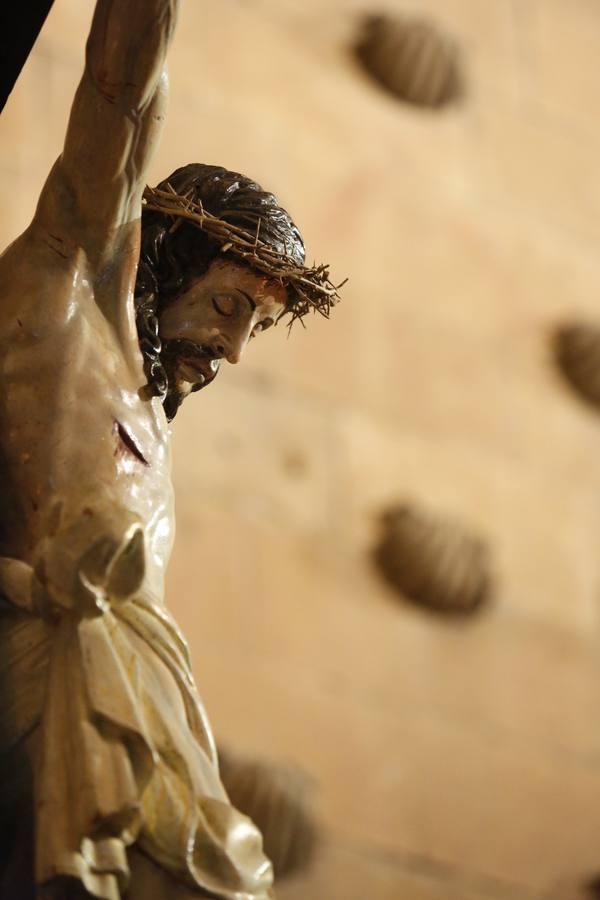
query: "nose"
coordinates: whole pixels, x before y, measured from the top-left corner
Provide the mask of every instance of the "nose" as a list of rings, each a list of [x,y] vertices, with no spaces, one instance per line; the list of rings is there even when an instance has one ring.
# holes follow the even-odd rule
[[[227,350],[224,341],[219,337],[211,343],[211,349],[213,352],[215,358],[227,358]]]
[[[229,352],[226,356],[227,361],[231,364],[236,364],[240,361],[243,351],[243,346],[237,345],[231,348]]]

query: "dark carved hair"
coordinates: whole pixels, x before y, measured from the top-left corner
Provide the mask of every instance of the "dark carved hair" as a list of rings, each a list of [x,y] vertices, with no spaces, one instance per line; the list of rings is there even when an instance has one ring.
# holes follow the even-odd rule
[[[139,338],[145,364],[145,371],[151,393],[161,397],[169,420],[174,417],[181,400],[170,391],[169,381],[161,354],[161,344],[158,332],[158,317],[162,308],[188,287],[190,283],[205,273],[213,260],[222,254],[222,246],[189,222],[178,220],[174,223],[172,217],[157,211],[144,209],[142,213],[141,249],[135,291],[136,313]],[[260,227],[260,238],[278,252],[284,254],[299,266],[303,265],[305,256],[303,240],[289,214],[278,205],[275,196],[247,177],[219,166],[200,164],[191,164],[177,170],[157,187],[162,190],[171,190],[200,204],[207,212],[243,229],[253,238]]]

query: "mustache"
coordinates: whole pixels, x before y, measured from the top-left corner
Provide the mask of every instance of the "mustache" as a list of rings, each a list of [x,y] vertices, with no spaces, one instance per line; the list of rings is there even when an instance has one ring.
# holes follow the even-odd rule
[[[208,346],[199,345],[187,339],[178,338],[163,340],[162,345],[162,351],[168,358],[183,357],[192,360],[196,359],[204,361],[213,357],[214,355]]]
[[[213,381],[219,370],[220,360],[215,357],[215,353],[209,346],[201,345],[184,338],[163,340],[161,358],[169,376],[173,376],[178,362],[182,360],[193,365],[197,363],[204,380],[194,385],[191,391],[197,391],[205,387]]]

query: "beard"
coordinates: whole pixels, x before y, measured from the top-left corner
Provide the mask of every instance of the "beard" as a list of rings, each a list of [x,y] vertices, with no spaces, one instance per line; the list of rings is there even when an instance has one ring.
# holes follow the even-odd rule
[[[166,376],[166,393],[164,397],[163,404],[168,421],[172,421],[183,401],[189,394],[203,389],[211,383],[219,372],[219,360],[214,357],[214,352],[208,347],[202,346],[185,339],[171,339],[163,342],[160,354],[160,360]]]

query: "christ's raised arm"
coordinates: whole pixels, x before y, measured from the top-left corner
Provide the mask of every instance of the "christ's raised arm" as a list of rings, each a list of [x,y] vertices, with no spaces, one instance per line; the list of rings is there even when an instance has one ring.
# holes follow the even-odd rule
[[[167,88],[165,69],[166,54],[173,32],[180,0],[98,0],[86,49],[85,70],[74,100],[63,151],[48,179],[36,215],[38,222],[56,228],[95,253],[108,249],[118,234],[119,227],[139,217],[141,196],[150,157],[159,137],[164,116]]]

